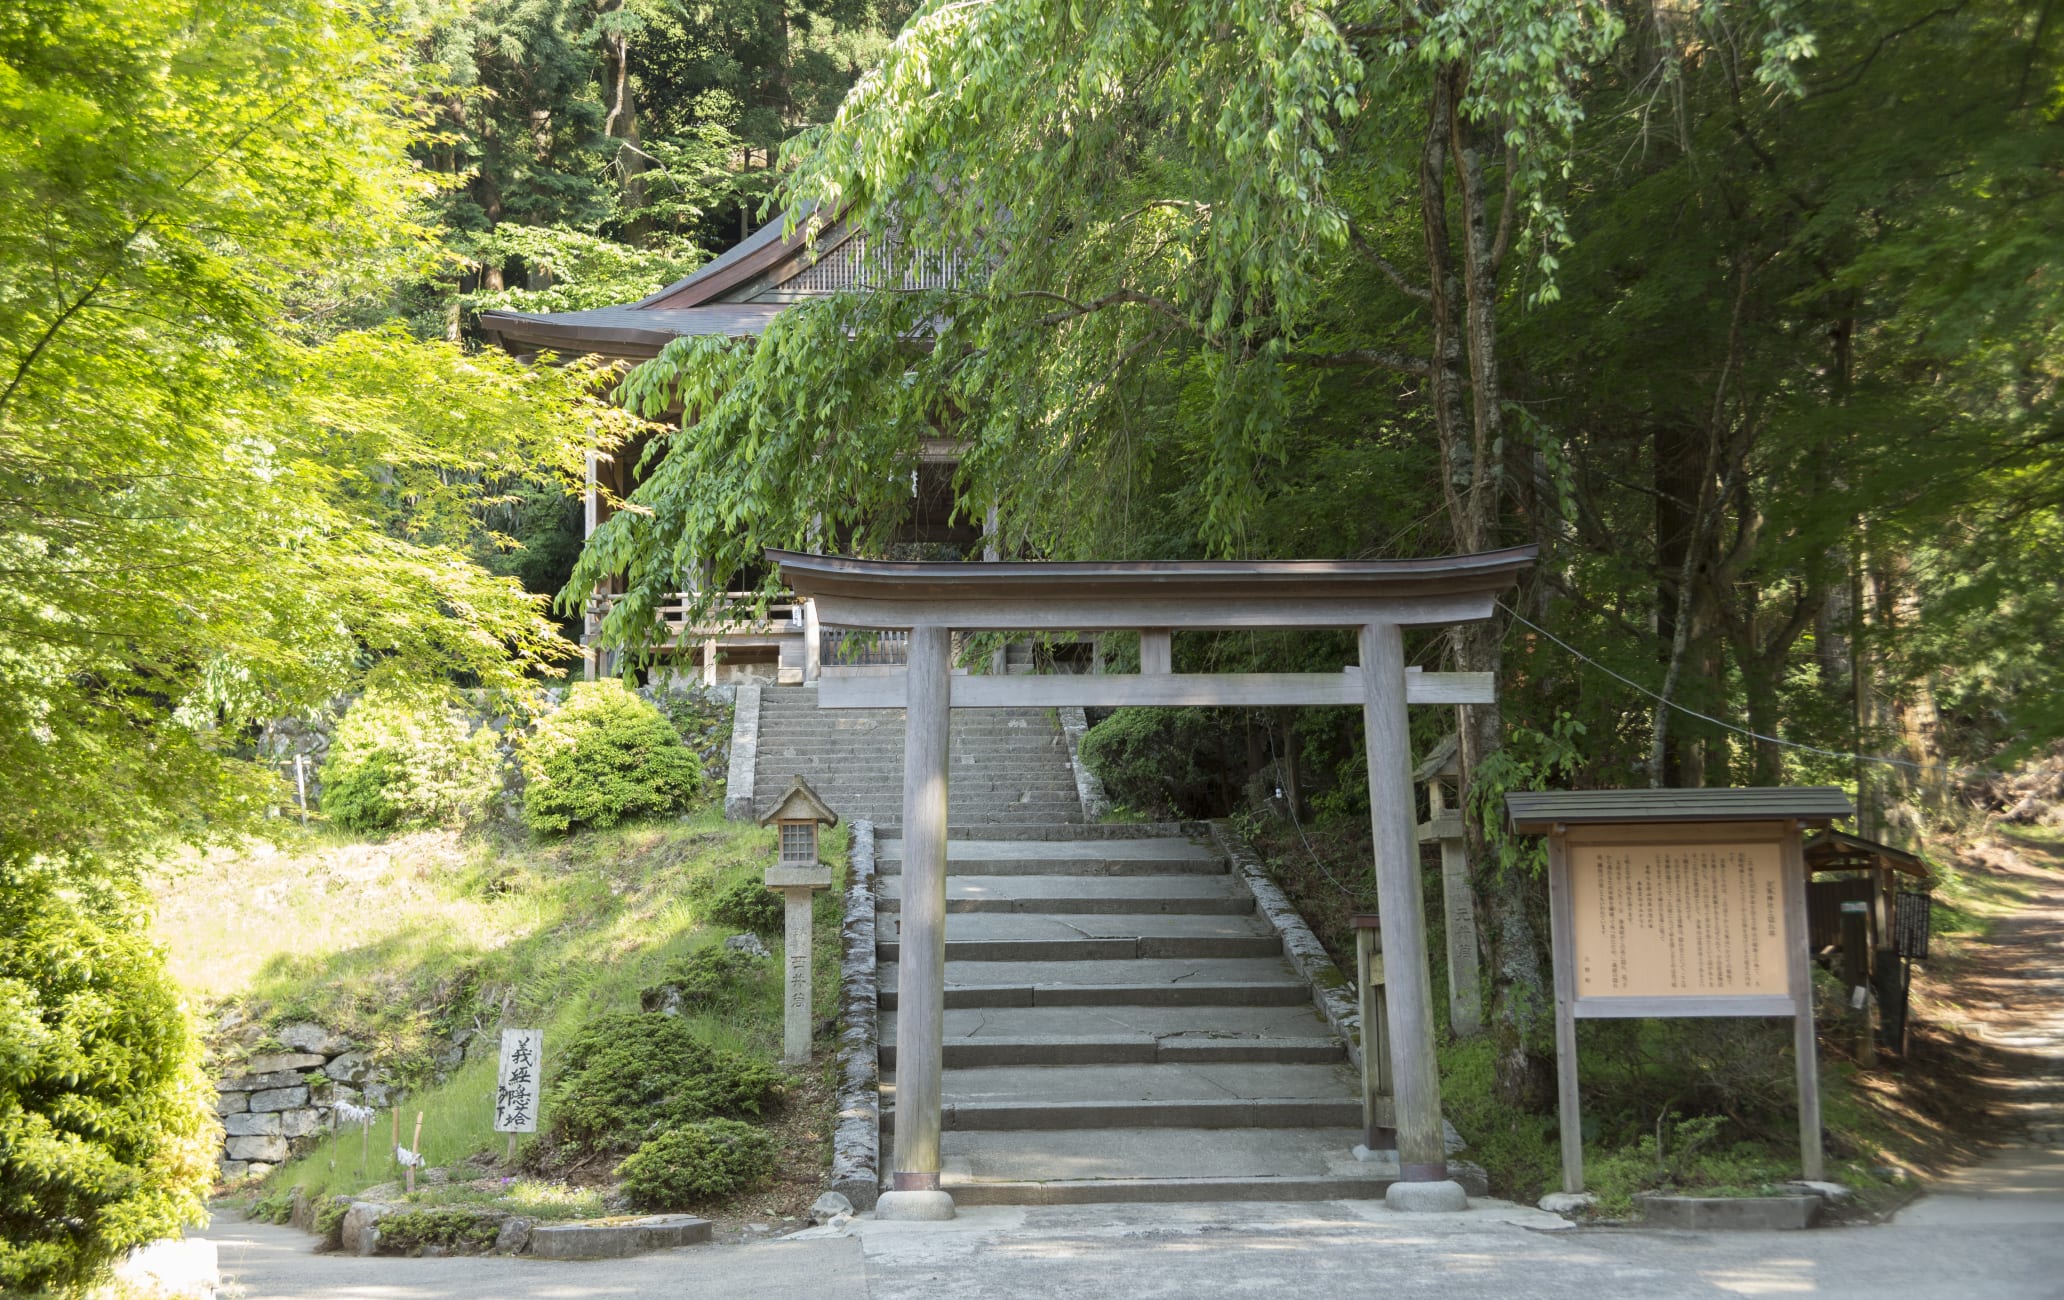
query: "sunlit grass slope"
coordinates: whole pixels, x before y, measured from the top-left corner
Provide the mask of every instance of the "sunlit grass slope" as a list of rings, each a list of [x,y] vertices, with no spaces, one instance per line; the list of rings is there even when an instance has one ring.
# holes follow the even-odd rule
[[[684,820],[647,823],[545,845],[496,835],[422,832],[371,843],[319,832],[288,844],[182,863],[159,881],[158,931],[178,979],[213,1016],[232,1004],[265,1025],[312,1019],[371,1048],[409,1092],[400,1107],[401,1141],[408,1144],[422,1112],[422,1151],[433,1166],[503,1147],[491,1125],[492,1051],[479,1052],[438,1081],[438,1062],[460,1030],[475,1029],[492,1039],[501,1025],[543,1027],[548,1075],[553,1049],[590,1017],[639,1008],[639,995],[679,959],[736,931],[710,921],[708,906],[727,886],[758,877],[773,857],[773,832],[724,821],[713,807]],[[354,1129],[274,1173],[273,1185],[344,1191],[392,1178],[393,1114],[382,1112],[368,1140]],[[694,1022],[715,1043],[772,1057],[780,1051],[781,1015],[777,962],[739,1008]],[[817,1019],[835,1014],[840,901],[836,890],[818,895],[815,942]],[[844,864],[843,831],[826,836],[826,860]]]

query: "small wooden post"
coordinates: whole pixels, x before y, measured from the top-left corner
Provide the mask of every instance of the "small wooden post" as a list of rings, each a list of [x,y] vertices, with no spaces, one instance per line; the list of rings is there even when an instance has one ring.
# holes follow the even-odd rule
[[[1793,1013],[1803,1178],[1820,1181],[1825,1173],[1811,971],[1807,937],[1811,933],[1807,901],[1807,874],[1798,822],[1788,822],[1782,849],[1786,877],[1784,905],[1788,938],[1788,985],[1794,1005]]]
[[[406,1191],[411,1195],[416,1189],[416,1169],[423,1160],[420,1137],[424,1120],[424,1112],[419,1110],[416,1118],[412,1139],[411,1150],[414,1160],[406,1167]]]
[[[1140,673],[1145,674],[1169,674],[1172,670],[1172,630],[1164,628],[1154,629],[1142,629],[1139,634],[1140,640]]]
[[[1564,1192],[1574,1194],[1583,1193],[1584,1185],[1581,1107],[1574,1013],[1575,975],[1571,956],[1575,948],[1567,847],[1564,826],[1553,826],[1548,841],[1549,897],[1555,1013],[1554,1029],[1557,1061],[1558,1119]]]
[[[1869,1069],[1877,1064],[1875,1035],[1872,1024],[1871,999],[1872,987],[1868,916],[1869,902],[1864,899],[1842,902],[1841,928],[1843,981],[1850,1006],[1850,1015],[1857,1038],[1857,1058],[1859,1065]]]
[[[822,634],[815,600],[805,600],[802,605],[804,632],[804,682],[813,683],[820,679],[822,666]]]
[[[1368,1152],[1395,1151],[1397,1144],[1392,1086],[1392,1069],[1385,997],[1385,983],[1379,917],[1364,913],[1353,918],[1357,947],[1357,980],[1361,1035],[1364,1128],[1363,1145]]]
[[[1480,948],[1460,809],[1447,809],[1444,777],[1459,776],[1458,738],[1452,734],[1439,743],[1413,776],[1426,785],[1430,817],[1419,829],[1420,842],[1436,841],[1440,851],[1451,1030],[1459,1037],[1472,1036],[1482,1030],[1482,999],[1479,965]]]
[[[308,822],[308,806],[304,756],[298,752],[294,755],[294,761],[300,822],[305,827]]]
[[[702,649],[702,669],[703,683],[705,687],[712,687],[716,685],[717,671],[718,643],[715,638],[705,639]]]

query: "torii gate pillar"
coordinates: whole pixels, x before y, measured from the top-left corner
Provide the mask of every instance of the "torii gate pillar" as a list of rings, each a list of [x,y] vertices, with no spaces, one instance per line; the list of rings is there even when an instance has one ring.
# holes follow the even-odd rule
[[[1436,1055],[1429,1047],[1435,1040],[1423,917],[1401,629],[1395,623],[1371,623],[1360,628],[1359,651],[1375,870],[1384,961],[1400,1174],[1405,1182],[1444,1182],[1448,1177]]]

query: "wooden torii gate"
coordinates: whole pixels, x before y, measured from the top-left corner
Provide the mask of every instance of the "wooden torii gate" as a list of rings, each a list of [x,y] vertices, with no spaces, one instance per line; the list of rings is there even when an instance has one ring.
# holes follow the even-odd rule
[[[951,708],[1361,705],[1364,716],[1381,935],[1388,979],[1389,1029],[1401,1182],[1448,1183],[1421,893],[1407,705],[1488,703],[1495,697],[1491,674],[1423,673],[1404,664],[1401,628],[1481,621],[1537,554],[1529,546],[1463,556],[1389,561],[953,562],[871,561],[774,550],[766,552],[797,597],[814,601],[822,624],[910,631],[906,675],[821,679],[819,708],[906,708],[903,870],[895,1133],[890,1186],[876,1210],[881,1218],[948,1218],[954,1208],[940,1185],[949,742]],[[1139,675],[955,676],[950,639],[955,631],[1134,631],[1142,636]],[[1359,664],[1341,673],[1175,674],[1170,669],[1173,630],[1354,628],[1359,637]]]

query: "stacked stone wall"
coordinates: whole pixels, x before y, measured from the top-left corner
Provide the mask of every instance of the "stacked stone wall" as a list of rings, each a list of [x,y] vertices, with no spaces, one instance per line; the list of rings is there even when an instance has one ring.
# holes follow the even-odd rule
[[[378,1107],[391,1103],[395,1094],[368,1055],[348,1039],[310,1022],[290,1024],[267,1036],[256,1027],[234,1027],[213,1053],[218,1063],[217,1110],[225,1133],[219,1174],[224,1183],[259,1176],[308,1149],[335,1124],[335,1106],[341,1101]],[[252,1050],[253,1043],[281,1050]]]

